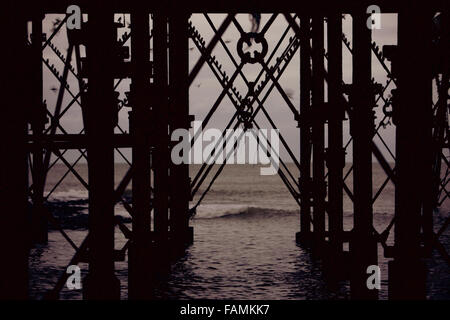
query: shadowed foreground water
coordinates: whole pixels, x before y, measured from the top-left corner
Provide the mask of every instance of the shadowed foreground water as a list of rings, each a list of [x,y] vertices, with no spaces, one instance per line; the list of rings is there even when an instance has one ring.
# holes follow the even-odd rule
[[[348,282],[330,283],[324,279],[319,261],[313,260],[308,252],[296,245],[295,234],[299,228],[299,214],[295,204],[277,176],[273,177],[260,177],[256,168],[245,166],[231,166],[213,188],[191,224],[195,227],[195,242],[186,252],[186,256],[173,265],[171,275],[159,284],[155,291],[157,298],[165,299],[349,299]],[[39,299],[46,290],[52,287],[75,252],[57,231],[50,231],[48,246],[34,247],[30,259],[31,297]],[[87,195],[80,190],[74,189],[69,180],[67,189],[53,199],[52,209],[61,219],[71,238],[79,245],[86,234],[87,204],[86,200],[73,200]],[[428,283],[428,297],[432,299],[450,299],[450,268],[436,253],[427,262],[430,268]],[[381,232],[391,221],[393,209],[393,187],[389,186],[374,208],[375,226]],[[379,246],[379,261],[381,269],[382,287],[380,298],[387,299],[387,262]],[[117,276],[121,282],[123,299],[127,298],[127,261],[116,263]],[[63,288],[61,299],[81,299],[81,290],[70,290]],[[350,231],[352,222],[350,202],[346,198],[345,229]],[[435,214],[435,224],[440,225],[449,212],[445,207]],[[120,248],[126,243],[118,228],[116,234],[116,248]],[[441,239],[448,251],[450,236],[448,230]],[[383,179],[381,169],[379,175],[374,176],[374,185]],[[117,213],[127,218],[123,209],[117,206]],[[82,274],[87,273],[87,264],[81,263]]]

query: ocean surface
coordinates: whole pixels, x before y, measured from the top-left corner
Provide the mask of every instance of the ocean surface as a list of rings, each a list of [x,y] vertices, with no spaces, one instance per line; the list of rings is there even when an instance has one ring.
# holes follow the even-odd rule
[[[321,272],[321,262],[311,257],[310,252],[296,245],[295,233],[299,231],[299,208],[278,176],[261,176],[257,165],[228,165],[204,199],[191,223],[194,228],[194,244],[187,249],[185,256],[173,265],[171,274],[155,290],[157,298],[170,299],[349,299],[349,286],[347,281],[330,283]],[[57,230],[50,229],[48,245],[36,245],[32,248],[30,258],[30,276],[31,298],[41,299],[47,290],[53,287],[57,280],[64,272],[75,251]],[[48,206],[61,223],[70,238],[79,246],[87,233],[87,191],[70,172],[48,198]],[[450,268],[436,251],[427,262],[430,271],[427,281],[427,296],[431,299],[450,299]],[[394,209],[394,186],[389,182],[374,204],[374,223],[378,232],[382,232],[392,220]],[[383,256],[383,249],[379,246],[379,263],[381,270],[382,287],[380,293],[380,299],[387,299],[387,260]],[[116,274],[121,283],[121,295],[124,300],[127,296],[127,262],[116,262]],[[50,192],[67,170],[63,165],[55,165],[49,173],[46,190]],[[440,209],[434,212],[436,231],[450,213],[450,200],[446,200]],[[352,230],[352,204],[349,198],[344,198],[344,222],[346,230]],[[381,168],[374,163],[374,195],[386,178]],[[61,293],[61,299],[82,299],[81,290],[70,290],[65,286]],[[118,204],[115,210],[131,229],[130,217],[122,205]],[[127,164],[116,164],[116,183],[118,184],[128,168]],[[122,248],[126,241],[117,227],[116,232],[116,249]],[[450,229],[441,236],[441,241],[450,253]],[[85,164],[78,164],[75,169],[87,181],[87,168]],[[207,179],[192,203],[194,205],[210,180]],[[83,275],[87,274],[88,264],[79,263]],[[191,165],[191,178],[195,175],[200,165]],[[299,177],[295,165],[289,164],[294,177]],[[351,173],[347,180],[348,187],[353,190]],[[387,243],[392,243],[392,233]],[[131,196],[128,189],[124,196]],[[345,172],[351,168],[347,164]]]

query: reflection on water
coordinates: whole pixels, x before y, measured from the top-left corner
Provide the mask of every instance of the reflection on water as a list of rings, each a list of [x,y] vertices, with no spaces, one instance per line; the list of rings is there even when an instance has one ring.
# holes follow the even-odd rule
[[[296,245],[295,234],[299,229],[299,217],[297,206],[277,176],[259,176],[259,167],[230,166],[217,181],[191,223],[195,229],[195,243],[186,251],[186,255],[173,265],[171,274],[154,289],[156,297],[163,299],[349,299],[348,282],[330,283],[324,279],[319,261],[312,259],[308,252]],[[45,291],[53,287],[74,254],[74,250],[58,232],[53,230],[49,235],[49,245],[34,247],[30,257],[30,275],[31,297],[40,299]],[[87,232],[87,207],[86,192],[75,188],[75,184],[70,179],[61,185],[62,190],[56,193],[50,208],[61,220],[64,227],[76,244],[80,245]],[[428,296],[433,299],[450,299],[450,267],[435,253],[429,261]],[[392,220],[394,187],[390,183],[374,205],[374,226],[380,233]],[[116,262],[116,273],[121,283],[122,298],[127,299],[127,262]],[[387,299],[387,261],[379,247],[379,261],[381,269],[382,288],[380,298]],[[346,197],[344,203],[345,214],[344,221],[346,231],[352,228],[352,204]],[[65,287],[61,293],[62,299],[81,299],[81,290],[69,290]],[[443,208],[435,214],[435,225],[440,226],[448,215],[448,208]],[[383,171],[378,167],[374,167],[374,186],[379,186],[384,180]],[[122,248],[126,240],[117,228],[116,233],[116,249]],[[441,235],[441,241],[450,253],[450,230]],[[118,205],[115,213],[124,217],[124,221],[131,229],[129,217]],[[119,166],[116,183],[127,169]],[[81,262],[82,276],[86,274],[88,265]],[[392,234],[388,241],[392,244]]]
[[[195,242],[187,251],[185,256],[173,265],[171,274],[154,289],[157,298],[168,299],[344,299],[349,297],[348,282],[332,283],[325,281],[321,271],[320,261],[311,260],[310,254],[295,244],[294,235],[298,228],[298,215],[294,213],[280,212],[267,209],[266,214],[246,213],[211,219],[196,219],[192,222],[195,229]],[[50,233],[48,246],[41,246],[34,249],[30,260],[33,297],[39,298],[43,291],[52,287],[73,254],[73,250],[56,231]],[[450,283],[448,266],[436,256],[429,263],[430,267],[429,298],[450,298],[449,291]],[[117,275],[122,284],[122,298],[127,298],[127,262],[116,262]],[[380,298],[387,299],[387,261],[382,256],[382,251],[379,247],[379,256],[382,275],[382,287]],[[81,299],[81,291],[70,291],[65,288],[60,296],[64,299]],[[86,230],[73,230],[68,233],[79,245],[86,234]],[[116,236],[116,247],[120,248],[126,242],[118,230]],[[85,275],[88,265],[84,263],[79,265]]]

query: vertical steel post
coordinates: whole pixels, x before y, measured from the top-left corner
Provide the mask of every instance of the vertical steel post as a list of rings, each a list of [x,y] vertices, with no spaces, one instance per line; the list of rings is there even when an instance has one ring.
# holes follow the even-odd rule
[[[318,15],[314,15],[312,19],[312,131],[313,153],[313,234],[314,241],[313,247],[317,249],[316,252],[322,251],[325,238],[325,198],[326,194],[325,173],[324,131],[324,122],[325,124],[324,109],[324,21],[323,16]]]
[[[300,210],[300,231],[296,237],[298,243],[308,245],[311,241],[311,196],[312,192],[311,165],[311,85],[312,78],[311,69],[311,50],[310,41],[311,37],[310,28],[311,28],[310,17],[306,15],[302,15],[300,21],[302,34],[300,35],[300,118],[298,122],[300,129],[300,177],[299,181],[301,201]]]
[[[151,241],[150,234],[151,200],[150,135],[149,124],[151,120],[150,115],[150,106],[148,98],[150,86],[150,60],[149,13],[145,9],[137,8],[131,12],[131,26],[132,30],[131,43],[132,80],[130,92],[131,96],[132,110],[129,114],[130,118],[130,132],[133,138],[132,159],[132,205],[133,211],[132,228],[133,238],[129,250],[129,299],[139,299],[150,297],[151,271]]]
[[[43,37],[42,28],[42,20],[44,16],[39,10],[34,15],[32,22],[31,50],[32,70],[30,70],[32,85],[31,95],[32,103],[30,107],[31,111],[31,128],[37,142],[33,150],[33,168],[32,172],[33,182],[32,199],[33,199],[32,222],[32,241],[39,243],[47,243],[48,239],[47,220],[44,211],[44,198],[43,198],[46,169],[44,166],[44,150],[40,140],[45,127],[46,115],[46,107],[43,103],[42,42]]]
[[[432,133],[431,61],[430,57],[431,45],[431,10],[425,5],[414,2],[399,12],[398,40],[399,46],[399,69],[398,84],[399,104],[396,111],[397,119],[396,167],[397,171],[396,198],[396,211],[394,259],[389,265],[389,296],[393,299],[425,299],[425,266],[421,258],[421,229],[422,211],[425,207],[427,201],[431,200],[432,180],[432,161],[431,157]]]
[[[328,16],[327,32],[328,50],[328,94],[329,107],[327,110],[329,116],[328,129],[328,145],[327,154],[328,180],[329,181],[328,192],[329,224],[329,240],[332,254],[335,258],[341,255],[343,248],[342,234],[343,232],[343,169],[345,165],[345,151],[343,148],[343,129],[342,122],[345,116],[344,107],[342,104],[342,36],[342,19],[340,11]]]
[[[114,83],[113,68],[115,42],[114,17],[111,5],[105,2],[92,4],[89,8],[88,34],[87,45],[88,72],[89,86],[87,96],[87,121],[86,126],[88,138],[88,145],[89,207],[89,273],[85,280],[84,289],[84,296],[88,299],[117,299],[121,296],[119,282],[114,273],[114,150],[113,142],[115,102],[113,89]]]
[[[169,76],[170,80],[170,108],[171,112],[170,127],[170,133],[179,128],[188,130],[190,126],[189,111],[189,87],[187,82],[189,70],[189,65],[188,54],[189,50],[188,37],[188,14],[177,12],[170,16],[170,39],[169,68],[170,72]],[[186,246],[192,243],[192,229],[189,228],[189,212],[190,191],[189,164],[183,164],[175,165],[170,160],[170,179],[171,183],[170,198],[170,228],[172,244],[176,251],[182,252]]]
[[[5,1],[0,12],[0,26],[5,30],[2,41],[8,44],[8,49],[3,50],[4,55],[0,61],[1,69],[5,76],[0,78],[0,90],[2,94],[1,106],[2,118],[7,119],[0,127],[1,140],[0,147],[1,158],[0,163],[0,224],[2,228],[0,235],[0,247],[3,257],[7,257],[7,261],[3,261],[0,265],[0,299],[26,299],[28,295],[28,256],[30,243],[27,216],[27,154],[26,145],[27,123],[27,113],[30,102],[23,91],[30,89],[24,83],[29,70],[25,68],[28,57],[26,53],[26,21],[24,11],[13,1]]]
[[[168,224],[169,194],[169,160],[170,162],[168,129],[169,124],[168,117],[169,106],[168,95],[168,49],[167,14],[163,9],[153,14],[153,18],[154,70],[155,103],[153,110],[155,125],[155,145],[153,154],[154,176],[154,227],[155,237],[158,248],[158,263],[164,269],[166,269],[168,260]]]
[[[356,7],[352,15],[353,19],[353,83],[351,93],[351,103],[353,107],[353,114],[351,120],[351,132],[353,139],[353,160],[354,222],[352,237],[350,244],[350,254],[352,258],[352,273],[350,281],[352,297],[360,299],[376,299],[378,294],[376,289],[370,290],[366,284],[368,276],[367,271],[368,266],[377,264],[377,242],[374,235],[373,228],[372,187],[372,155],[370,147],[374,130],[374,117],[373,113],[374,101],[373,89],[371,83],[371,31],[366,24],[368,18],[365,7]]]

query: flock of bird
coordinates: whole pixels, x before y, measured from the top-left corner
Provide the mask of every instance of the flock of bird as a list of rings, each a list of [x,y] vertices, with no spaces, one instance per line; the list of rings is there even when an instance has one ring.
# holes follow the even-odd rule
[[[52,34],[60,24],[62,20],[60,18],[56,18],[53,22],[53,26],[51,30]],[[286,90],[286,95],[291,99],[293,99],[294,92],[291,88]],[[57,86],[53,86],[49,89],[56,94],[58,90]],[[131,24],[132,23],[126,22],[125,16],[124,15],[123,21],[124,25],[127,24],[127,27],[130,28]],[[227,39],[223,41],[225,42],[223,43],[228,44],[230,43],[234,40],[230,39]],[[122,17],[119,17],[117,21],[118,23],[122,23]],[[202,84],[202,83],[197,83],[195,87],[200,88]],[[195,49],[194,47],[189,47],[190,52],[191,51]]]

